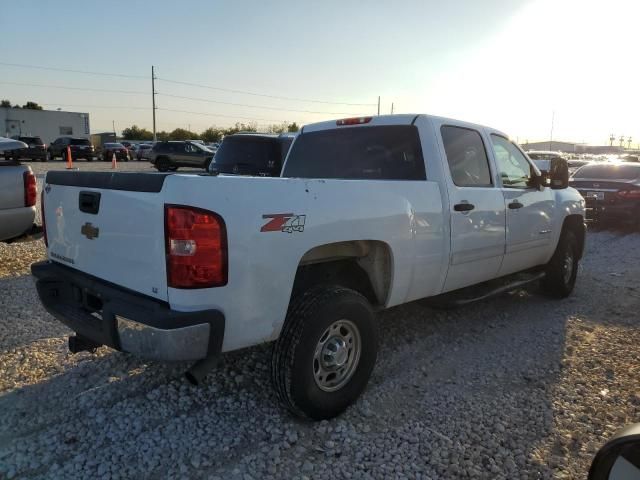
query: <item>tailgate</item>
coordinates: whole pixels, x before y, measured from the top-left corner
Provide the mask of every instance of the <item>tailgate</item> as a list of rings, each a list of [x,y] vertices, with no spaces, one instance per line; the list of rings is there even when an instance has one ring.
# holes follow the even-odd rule
[[[11,209],[25,207],[24,178],[24,172],[29,170],[28,167],[6,162],[0,162],[0,209]]]
[[[48,172],[45,180],[44,203],[49,259],[115,284],[158,299],[167,301],[167,285],[165,269],[164,204],[161,190],[167,174],[142,173],[71,172]]]

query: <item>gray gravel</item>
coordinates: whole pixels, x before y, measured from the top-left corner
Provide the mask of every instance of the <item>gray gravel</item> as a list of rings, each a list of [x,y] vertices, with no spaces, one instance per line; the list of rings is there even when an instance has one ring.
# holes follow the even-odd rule
[[[38,304],[27,266],[44,254],[40,244],[0,246],[0,265],[12,258],[24,259],[24,265],[0,274],[0,468],[0,478],[254,478],[322,478],[329,474],[342,478],[584,478],[592,456],[607,437],[624,424],[640,421],[640,390],[637,385],[640,289],[640,233],[602,231],[588,234],[588,250],[573,297],[555,302],[527,289],[455,311],[436,311],[415,302],[380,314],[382,343],[377,366],[365,395],[340,418],[316,423],[300,422],[279,409],[269,383],[269,345],[228,354],[202,387],[192,387],[181,378],[185,366],[150,363],[102,348],[95,354],[68,355],[64,328],[48,316]]]

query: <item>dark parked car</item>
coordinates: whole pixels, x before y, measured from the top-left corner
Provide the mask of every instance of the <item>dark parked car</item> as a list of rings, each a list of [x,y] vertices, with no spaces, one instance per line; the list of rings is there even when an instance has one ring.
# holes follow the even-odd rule
[[[104,143],[103,146],[103,150],[102,157],[103,161],[112,161],[114,152],[118,161],[129,161],[129,152],[127,148],[123,144],[117,143]]]
[[[50,144],[47,150],[47,160],[53,160],[57,157],[61,157],[66,162],[67,147],[70,147],[72,157],[73,161],[82,158],[88,161],[92,161],[95,156],[95,151],[89,140],[85,138],[67,137],[60,137]]]
[[[280,176],[284,161],[296,134],[286,134],[276,135],[268,134],[240,133],[226,136],[223,140],[215,155],[211,169],[221,173],[257,176],[268,176],[273,177]]]
[[[28,145],[27,148],[18,149],[5,152],[5,158],[11,158],[15,160],[28,159],[44,161],[46,160],[46,148],[41,138],[36,136],[15,136],[11,138],[23,142]]]
[[[586,165],[578,169],[570,179],[570,185],[578,190],[585,199],[587,210],[587,219],[592,221],[609,220],[628,221],[640,226],[640,164],[628,163],[601,163]]]
[[[208,169],[214,155],[212,151],[202,145],[188,141],[168,141],[156,143],[149,154],[150,161],[158,170],[163,172],[176,170],[180,167],[196,167]]]

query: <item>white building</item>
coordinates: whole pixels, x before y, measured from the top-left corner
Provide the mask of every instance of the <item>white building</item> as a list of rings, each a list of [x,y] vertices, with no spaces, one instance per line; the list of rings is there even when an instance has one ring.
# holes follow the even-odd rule
[[[89,113],[84,113],[47,110],[38,110],[19,108],[12,108],[0,107],[0,136],[12,137],[18,135],[41,137],[44,143],[48,144],[57,138],[63,136],[69,136],[89,138],[90,134]]]

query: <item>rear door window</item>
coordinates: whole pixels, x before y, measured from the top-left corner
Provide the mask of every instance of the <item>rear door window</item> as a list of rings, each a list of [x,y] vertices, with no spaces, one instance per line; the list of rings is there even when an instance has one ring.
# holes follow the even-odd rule
[[[283,176],[305,178],[401,180],[426,180],[424,161],[417,128],[410,125],[393,125],[388,126],[348,127],[300,134],[291,148]]]
[[[86,145],[84,146],[90,145],[90,144],[89,140],[85,139],[77,139],[73,138],[71,139],[70,140],[70,144],[73,145]]]
[[[274,168],[276,162],[280,157],[277,140],[275,138],[238,135],[225,138],[215,155],[215,162],[217,166],[234,166],[258,169]]]
[[[488,159],[483,140],[479,132],[472,129],[454,126],[441,126],[441,134],[452,179],[455,185],[461,187],[491,187],[492,183]]]

